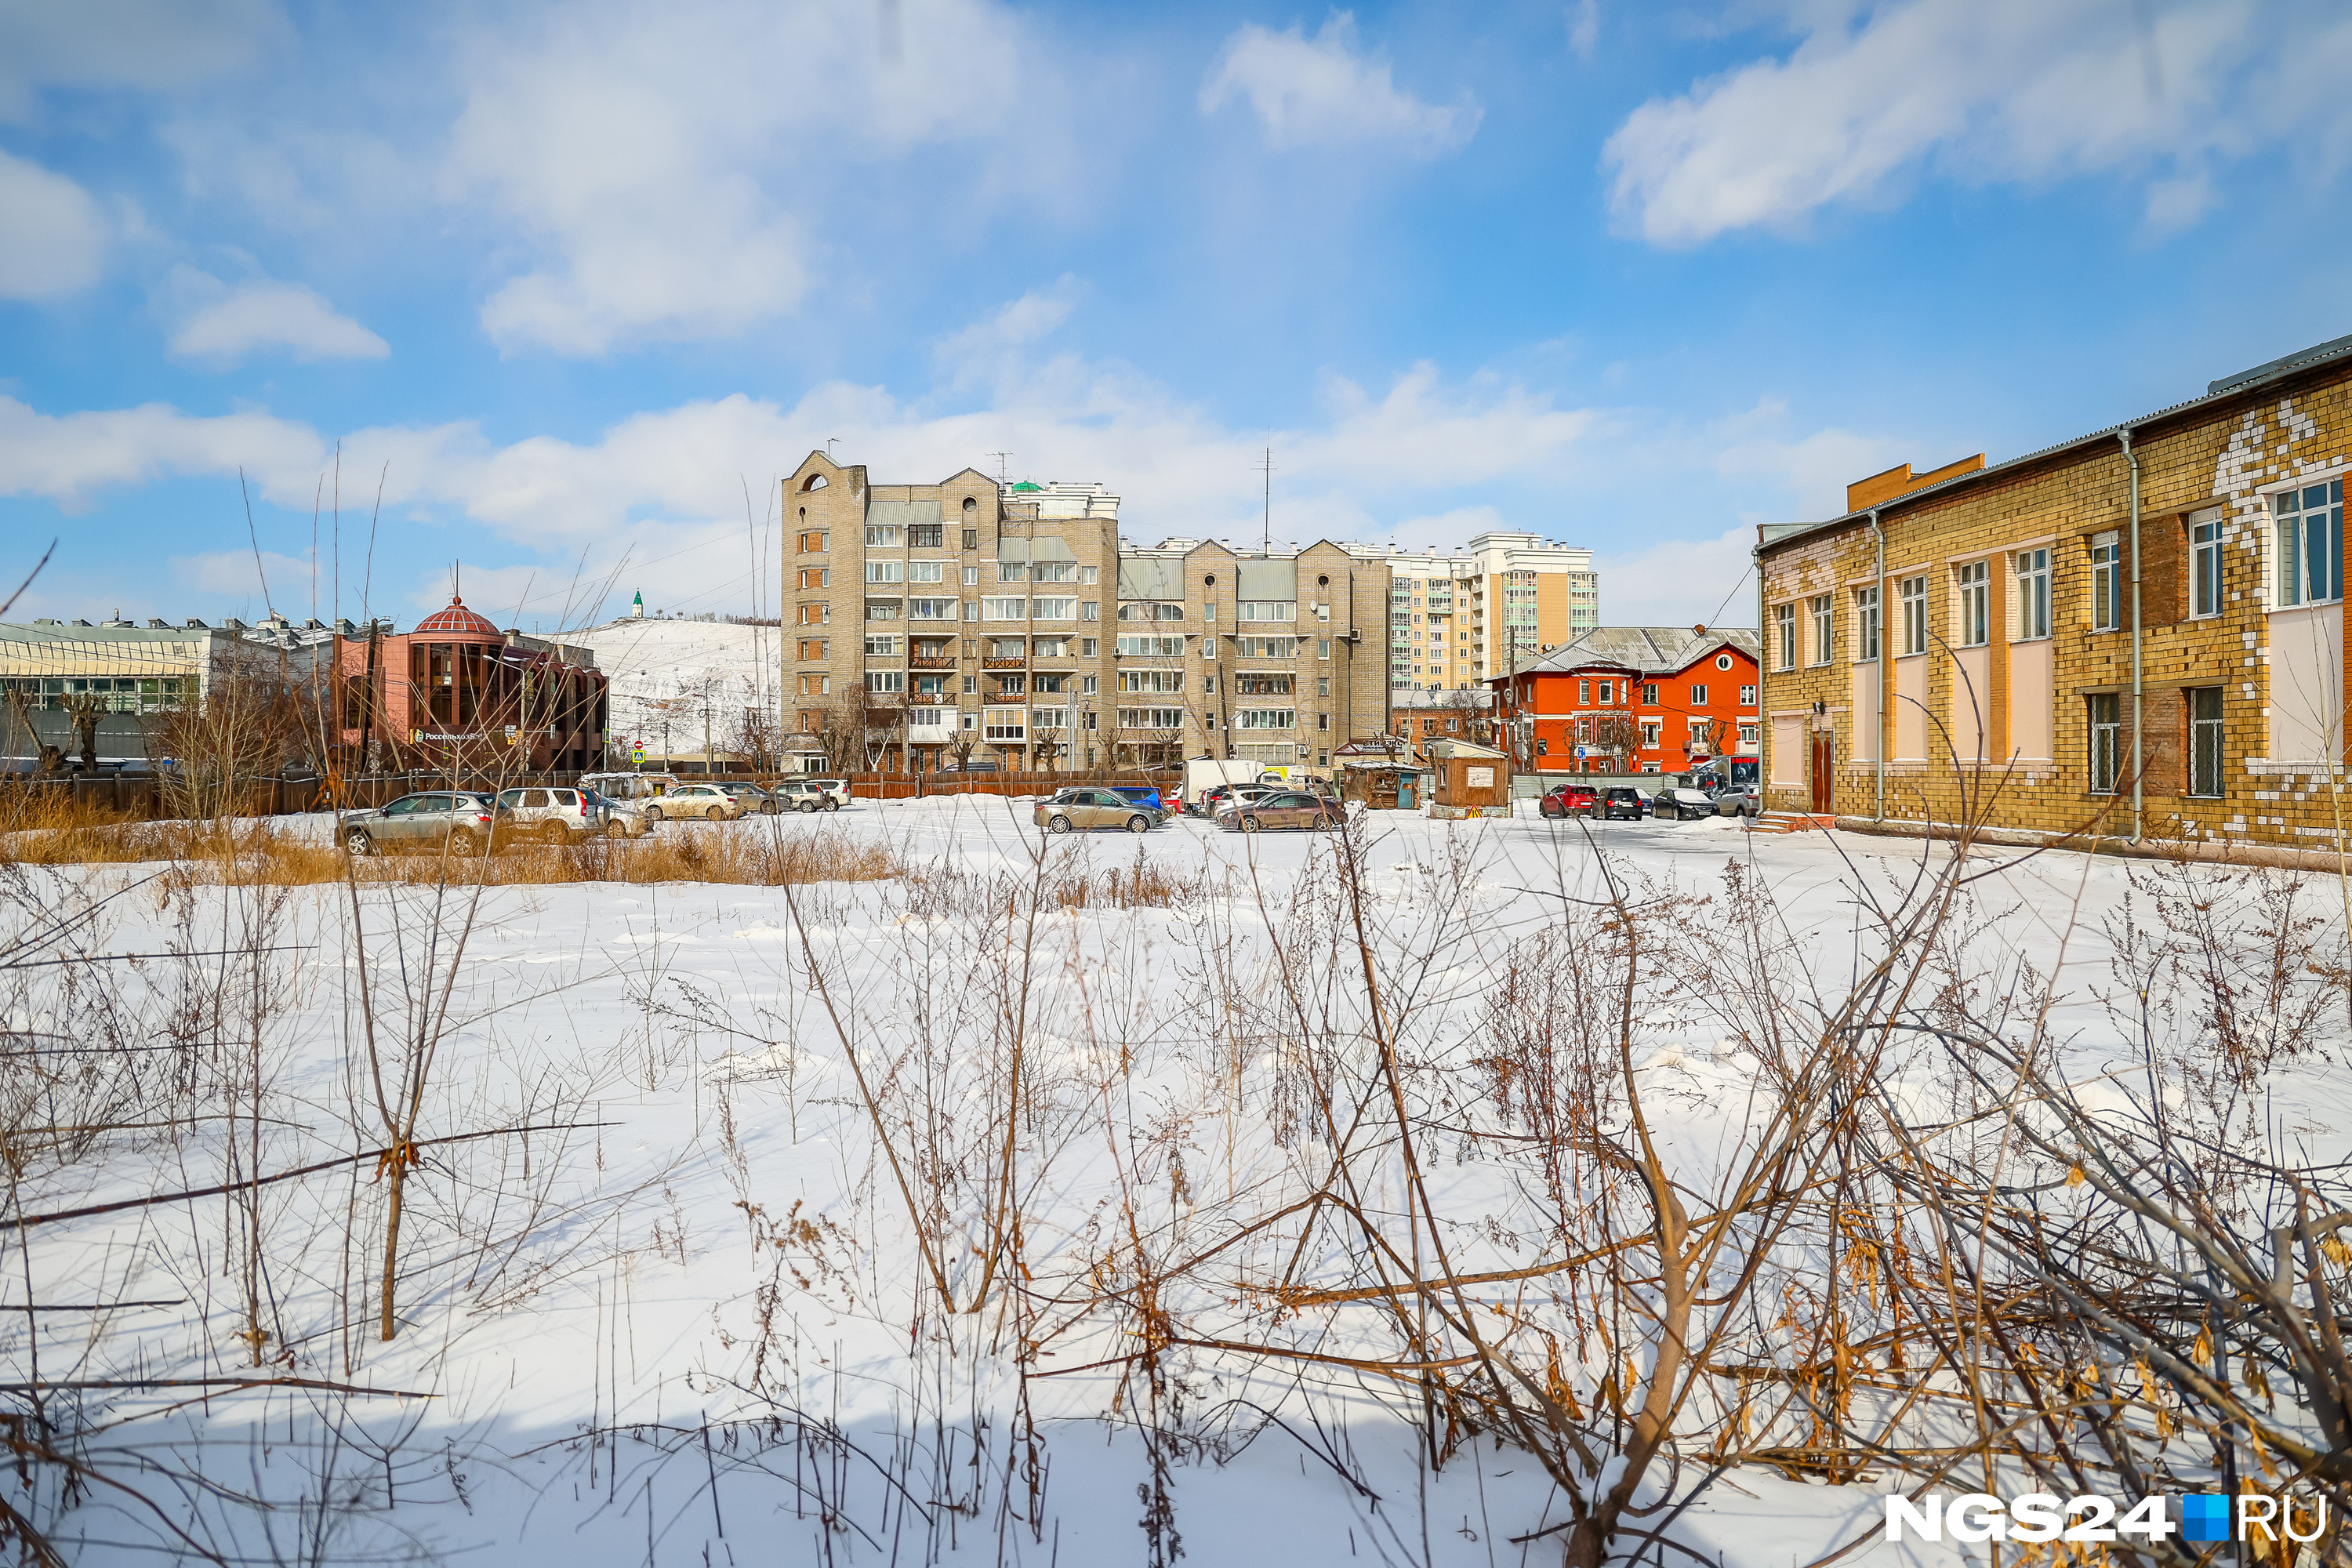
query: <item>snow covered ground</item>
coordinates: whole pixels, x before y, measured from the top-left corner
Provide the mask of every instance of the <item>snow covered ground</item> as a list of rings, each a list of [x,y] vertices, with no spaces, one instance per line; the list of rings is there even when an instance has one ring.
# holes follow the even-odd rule
[[[1524,1452],[1473,1438],[1434,1474],[1421,1460],[1409,1384],[1331,1363],[1222,1352],[1205,1342],[1273,1334],[1241,1277],[1283,1264],[1248,1251],[1234,1216],[1276,1209],[1320,1156],[1295,1128],[1294,1040],[1272,1002],[1289,988],[1345,1012],[1352,952],[1307,977],[1289,973],[1336,848],[1323,835],[1224,835],[1181,819],[1155,833],[1040,840],[1021,805],[988,798],[859,805],[837,816],[687,830],[845,837],[886,844],[914,874],[860,885],[519,886],[467,896],[380,889],[362,900],[373,971],[362,971],[342,888],[295,889],[273,910],[250,889],[165,894],[145,866],[62,875],[58,889],[120,893],[100,917],[108,951],[142,953],[280,948],[258,993],[215,959],[136,964],[125,1028],[248,1046],[189,1056],[215,1076],[258,1059],[272,1107],[262,1120],[143,1140],[30,1179],[16,1212],[50,1214],[378,1146],[357,988],[365,973],[380,1032],[441,1033],[419,1140],[538,1123],[573,1129],[433,1145],[413,1177],[397,1338],[376,1337],[384,1172],[365,1163],[275,1185],[254,1209],[220,1195],[37,1226],[11,1269],[34,1300],[182,1300],[95,1320],[44,1315],[37,1348],[11,1318],[13,1363],[48,1378],[294,1376],[434,1396],[338,1401],[315,1389],[143,1393],[110,1413],[152,1412],[89,1440],[156,1508],[105,1485],[59,1515],[70,1561],[143,1560],[181,1528],[244,1558],[591,1564],[724,1563],[1145,1563],[1157,1459],[1171,1527],[1194,1564],[1555,1562],[1562,1502]],[[1769,883],[1802,973],[1832,991],[1868,957],[1862,906],[1892,896],[1941,852],[1892,840],[1748,835],[1733,823],[1442,822],[1381,813],[1362,845],[1371,941],[1416,1055],[1434,1071],[1470,1074],[1483,994],[1525,938],[1615,877],[1702,898],[1681,916],[1696,932],[1727,920],[1727,861]],[[2026,962],[2054,981],[2053,1029],[2094,1057],[2113,1039],[2105,917],[2124,905],[2133,868],[2114,859],[2042,854],[1974,885],[1972,939],[1993,975]],[[1676,1539],[1724,1564],[1808,1563],[1878,1520],[1877,1488],[1809,1485],[1754,1468],[1727,1476],[1678,1518]],[[1738,1119],[1735,1064],[1718,1026],[1654,1038],[1651,1067],[1676,1156],[1703,1165]],[[1080,1305],[1087,1283],[1118,1297],[1132,1260],[1233,1248],[1232,1291],[1171,1298],[1154,1435],[1135,1322]],[[1447,1139],[1430,1173],[1465,1271],[1530,1264],[1507,1169]],[[2273,1074],[2272,1100],[2313,1145],[2341,1144],[2345,1092],[2332,1066],[2308,1056]],[[1296,1343],[1339,1357],[1396,1353],[1381,1321],[1307,1312]],[[1143,868],[1177,888],[1163,908],[1104,903],[1102,878]],[[1318,1242],[1295,1278],[1346,1284],[1348,1261]],[[1009,889],[1097,889],[1008,913]],[[1542,1285],[1496,1288],[1494,1311],[1534,1311]],[[218,982],[205,1019],[187,1016],[191,974]],[[1846,1562],[1958,1561],[1873,1545]],[[747,628],[648,626],[667,640]],[[903,1136],[877,1143],[869,1097]],[[1017,1037],[1028,1086],[1004,1081]],[[1360,1199],[1396,1211],[1402,1187]]]

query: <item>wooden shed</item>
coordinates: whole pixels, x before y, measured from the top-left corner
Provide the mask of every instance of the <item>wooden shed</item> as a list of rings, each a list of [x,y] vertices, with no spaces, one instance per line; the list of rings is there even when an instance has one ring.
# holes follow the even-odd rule
[[[1451,737],[1433,737],[1423,745],[1434,776],[1432,816],[1441,817],[1508,816],[1511,813],[1509,758],[1507,752],[1473,742]]]

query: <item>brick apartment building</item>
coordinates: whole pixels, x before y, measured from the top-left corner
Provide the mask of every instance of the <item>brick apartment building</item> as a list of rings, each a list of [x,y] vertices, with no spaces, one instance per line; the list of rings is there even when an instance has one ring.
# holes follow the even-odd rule
[[[1011,769],[1171,761],[1207,754],[1286,764],[1328,765],[1332,746],[1386,727],[1385,628],[1390,579],[1384,553],[1326,542],[1300,551],[1255,551],[1208,541],[1172,540],[1152,548],[1121,547],[1117,498],[1097,485],[1005,485],[969,468],[936,484],[885,485],[814,451],[786,483],[785,692],[791,752],[811,769],[841,756],[925,772],[978,758]]]
[[[1846,514],[1819,522],[1766,526],[1757,547],[1765,642],[1766,800],[1768,807],[1916,822],[1973,819],[1994,827],[2285,847],[2335,847],[2346,751],[2342,489],[2352,447],[2352,338],[2343,338],[2212,383],[2201,396],[1988,468],[1978,458],[1922,476],[1901,468],[1853,487]]]
[[[1600,626],[1490,682],[1502,700],[1502,727],[1522,767],[1537,773],[1682,773],[1716,757],[1754,755],[1760,737],[1757,634],[1745,628]]]

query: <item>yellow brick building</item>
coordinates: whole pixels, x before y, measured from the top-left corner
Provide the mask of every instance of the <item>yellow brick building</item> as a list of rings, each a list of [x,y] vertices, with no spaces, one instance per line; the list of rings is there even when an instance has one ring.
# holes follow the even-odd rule
[[[2335,848],[2352,821],[2346,788],[2347,671],[2343,623],[2343,488],[2352,450],[2352,336],[2211,383],[2203,396],[1991,467],[1973,458],[1921,476],[1898,468],[1850,487],[1848,513],[1819,522],[1764,526],[1757,551],[1763,651],[1766,808],[1914,825],[1971,822],[1998,829],[2300,848]]]

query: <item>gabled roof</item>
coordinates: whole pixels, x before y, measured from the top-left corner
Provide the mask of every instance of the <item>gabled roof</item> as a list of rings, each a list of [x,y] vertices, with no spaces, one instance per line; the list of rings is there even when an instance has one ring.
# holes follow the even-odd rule
[[[1761,654],[1758,633],[1747,628],[1664,626],[1601,626],[1518,666],[1514,674],[1564,673],[1601,668],[1642,674],[1675,674],[1726,647],[1757,659]]]

